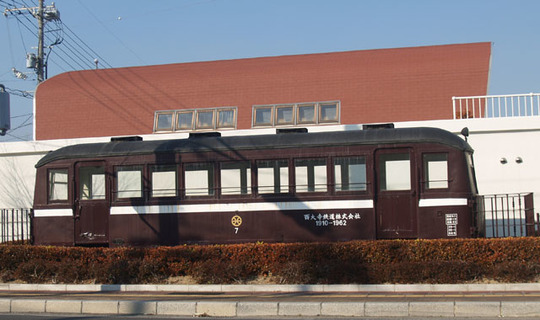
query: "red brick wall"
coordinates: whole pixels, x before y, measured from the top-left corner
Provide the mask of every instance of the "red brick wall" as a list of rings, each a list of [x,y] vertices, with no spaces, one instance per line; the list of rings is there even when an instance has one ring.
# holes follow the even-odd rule
[[[442,119],[452,118],[452,96],[486,95],[487,91],[491,43],[475,43],[451,45],[358,51],[246,59],[68,72],[51,78],[39,85],[36,94],[36,140],[68,138],[145,134],[152,134],[154,111],[163,110],[238,106],[238,129],[251,128],[252,105],[341,100],[341,124],[347,124]]]

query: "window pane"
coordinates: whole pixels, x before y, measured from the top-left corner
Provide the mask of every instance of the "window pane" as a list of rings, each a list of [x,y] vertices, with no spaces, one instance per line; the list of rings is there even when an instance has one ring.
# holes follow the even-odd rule
[[[181,112],[177,113],[177,129],[180,130],[189,130],[193,128],[193,111],[189,112]]]
[[[272,125],[272,107],[256,107],[258,108],[254,108],[254,125],[257,126],[268,125]]]
[[[142,197],[142,168],[138,166],[136,167],[123,167],[117,168],[117,196],[119,199],[124,198],[138,198]]]
[[[320,122],[338,122],[338,111],[337,104],[335,103],[329,103],[327,104],[320,104]]]
[[[298,123],[315,123],[315,114],[316,116],[315,109],[315,105],[301,105],[303,106],[298,106]]]
[[[156,113],[156,131],[168,130],[172,130],[173,128],[172,123],[173,125],[173,115],[172,111],[167,113]]]
[[[177,194],[177,181],[176,168],[173,166],[156,166],[152,168],[152,173],[151,177],[152,181],[152,197],[175,197]]]
[[[195,164],[185,164],[185,196],[205,196],[214,195],[214,169],[213,164],[209,163],[199,163]]]
[[[296,192],[326,192],[327,188],[326,169],[326,159],[308,159],[306,160],[295,160],[295,168],[296,188]]]
[[[83,167],[79,168],[79,196],[81,200],[86,200],[105,199],[105,175],[104,168],[100,166],[93,166],[89,167]]]
[[[197,114],[197,129],[213,129],[214,127],[214,112],[213,110],[211,111],[198,111]]]
[[[49,201],[63,201],[68,200],[68,169],[55,169],[53,170],[49,170]]]
[[[380,156],[380,182],[381,190],[385,191],[410,190],[411,188],[411,178],[409,153],[405,154],[385,154]]]
[[[223,163],[221,165],[221,192],[223,195],[242,194],[247,194],[251,193],[251,178],[250,163],[246,161],[247,162]]]
[[[277,107],[276,108],[276,125],[281,125],[294,124],[294,110],[293,106],[279,106]]]
[[[365,191],[367,182],[366,175],[366,165],[364,157],[348,157],[346,158],[336,158],[334,161],[334,167],[335,187],[336,191]]]
[[[448,165],[447,154],[443,153],[439,154],[424,154],[424,168],[426,184],[426,188],[429,189],[448,188]]]
[[[231,109],[227,110],[218,110],[218,127],[221,128],[234,128],[235,126],[235,111],[234,109]]]
[[[288,182],[288,164],[286,160],[270,160],[266,161],[257,161],[258,194],[279,193],[286,193],[289,191]]]

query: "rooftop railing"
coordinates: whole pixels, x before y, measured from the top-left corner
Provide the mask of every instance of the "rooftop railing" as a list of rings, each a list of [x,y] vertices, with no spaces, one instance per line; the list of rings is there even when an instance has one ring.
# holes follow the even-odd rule
[[[482,118],[522,117],[540,116],[540,93],[530,93],[528,94],[500,95],[479,96],[461,97],[453,97],[453,119]]]

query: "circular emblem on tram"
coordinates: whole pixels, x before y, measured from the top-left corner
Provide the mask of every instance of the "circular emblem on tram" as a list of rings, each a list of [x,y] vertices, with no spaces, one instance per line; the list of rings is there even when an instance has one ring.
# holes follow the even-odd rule
[[[233,216],[231,220],[231,224],[235,227],[239,227],[242,223],[242,218],[238,215],[234,215],[236,216]]]

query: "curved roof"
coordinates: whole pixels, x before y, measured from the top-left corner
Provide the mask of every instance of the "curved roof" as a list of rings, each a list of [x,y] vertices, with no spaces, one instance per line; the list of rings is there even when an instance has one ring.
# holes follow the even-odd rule
[[[74,159],[83,159],[168,153],[211,152],[216,151],[220,152],[234,150],[256,150],[309,147],[357,145],[373,145],[419,143],[432,143],[446,145],[460,150],[472,152],[472,149],[468,143],[456,135],[445,130],[434,128],[422,128],[379,129],[327,132],[260,135],[223,137],[202,137],[185,139],[142,141],[113,141],[106,143],[81,144],[64,147],[46,154],[36,165],[37,168],[57,160]]]

